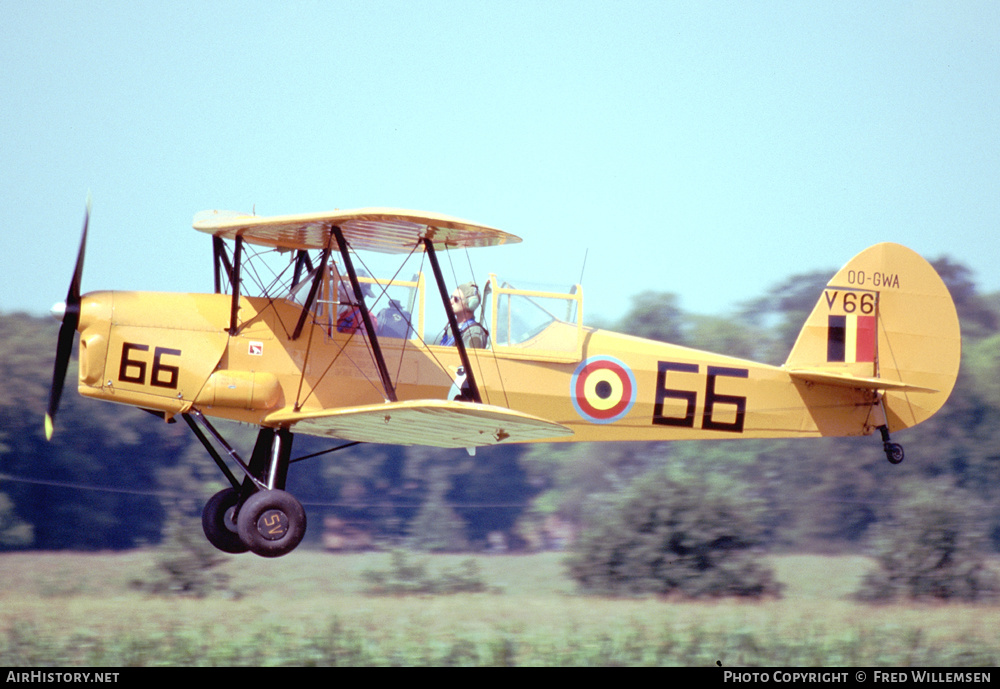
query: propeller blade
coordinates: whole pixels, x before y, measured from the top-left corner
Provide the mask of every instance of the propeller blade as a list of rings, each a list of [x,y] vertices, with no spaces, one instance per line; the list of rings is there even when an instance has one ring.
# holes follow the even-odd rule
[[[54,419],[58,408],[73,347],[75,333],[79,323],[81,306],[81,293],[80,293],[91,204],[88,196],[81,240],[74,272],[64,304],[62,322],[59,331],[53,377],[45,423],[46,440],[51,440],[54,430]]]

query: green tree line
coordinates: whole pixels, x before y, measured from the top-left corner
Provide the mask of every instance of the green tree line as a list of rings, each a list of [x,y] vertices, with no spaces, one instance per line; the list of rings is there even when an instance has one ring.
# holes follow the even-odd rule
[[[933,487],[963,505],[965,517],[992,549],[1000,548],[1000,306],[1000,294],[980,294],[967,268],[948,259],[934,262],[956,300],[963,331],[962,369],[954,393],[941,412],[925,423],[894,438],[908,447],[907,460],[899,466],[888,465],[876,438],[652,443],[599,443],[511,446],[483,449],[470,457],[464,452],[365,444],[292,465],[288,486],[305,504],[311,516],[307,544],[321,545],[324,532],[355,534],[352,543],[392,547],[406,545],[433,551],[558,547],[575,538],[595,509],[653,472],[666,472],[674,483],[694,475],[718,492],[738,492],[752,497],[758,519],[754,542],[778,550],[855,551]],[[0,316],[0,549],[123,549],[161,542],[177,514],[197,515],[206,499],[223,485],[217,468],[183,423],[168,424],[140,410],[64,395],[56,437],[46,443],[42,423],[50,382],[58,323],[49,318],[9,312]],[[620,321],[600,324],[618,331],[773,363],[781,363],[831,272],[792,276],[724,318],[686,313],[677,294],[654,292],[638,294]],[[332,448],[330,441],[296,435],[293,457]],[[253,428],[225,428],[248,457],[253,444]]]

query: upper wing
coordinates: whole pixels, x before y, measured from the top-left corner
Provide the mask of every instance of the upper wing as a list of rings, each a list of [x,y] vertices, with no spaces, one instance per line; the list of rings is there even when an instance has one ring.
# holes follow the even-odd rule
[[[416,400],[307,413],[295,412],[279,412],[269,415],[264,422],[270,424],[294,424],[296,432],[366,442],[405,445],[419,445],[447,448],[468,448],[510,442],[521,442],[561,437],[573,434],[572,430],[560,424],[505,408],[468,402],[437,400]]]
[[[428,212],[382,208],[368,208],[324,213],[263,217],[227,211],[204,211],[196,214],[193,225],[195,229],[226,239],[234,239],[239,236],[249,243],[291,249],[338,249],[329,229],[335,225],[340,227],[348,244],[354,249],[390,253],[410,253],[423,238],[431,239],[436,250],[491,246],[521,242],[520,238],[496,229],[447,216]]]

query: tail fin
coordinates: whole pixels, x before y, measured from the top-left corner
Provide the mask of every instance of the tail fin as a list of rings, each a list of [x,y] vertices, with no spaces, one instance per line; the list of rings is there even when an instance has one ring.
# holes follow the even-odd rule
[[[887,424],[892,431],[912,426],[930,417],[945,403],[956,381],[960,362],[961,338],[957,313],[948,289],[933,267],[918,254],[899,244],[885,243],[870,247],[853,258],[829,282],[803,328],[784,366],[795,377],[820,383],[882,391]]]

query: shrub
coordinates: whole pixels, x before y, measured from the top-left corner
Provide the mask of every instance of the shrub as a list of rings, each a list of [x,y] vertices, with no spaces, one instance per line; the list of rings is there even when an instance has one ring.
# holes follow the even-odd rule
[[[468,549],[469,545],[466,536],[466,524],[448,502],[447,495],[450,485],[447,473],[443,467],[432,467],[429,472],[430,487],[426,498],[409,526],[410,536],[408,540],[409,547],[419,550],[435,552],[460,552]]]
[[[202,598],[217,592],[233,596],[238,595],[228,589],[229,575],[218,570],[230,557],[212,547],[204,537],[199,521],[175,513],[165,528],[164,540],[155,551],[155,566],[145,579],[132,582],[132,587],[156,595],[169,595]]]
[[[570,575],[587,591],[614,595],[653,594],[679,594],[686,597],[759,596],[776,595],[781,591],[771,569],[759,562],[762,528],[752,519],[752,504],[706,486],[702,481],[675,481],[658,471],[637,480],[625,495],[593,516],[593,524],[582,533],[568,562]]]
[[[985,557],[988,544],[988,536],[984,527],[982,506],[963,491],[940,486],[921,486],[909,497],[902,500],[887,524],[877,527],[875,544],[878,569],[867,574],[855,596],[859,599],[874,602],[887,602],[900,598],[966,601],[995,601],[1000,595],[1000,583],[996,574],[987,567]]]
[[[439,572],[429,572],[427,559],[412,560],[409,554],[402,550],[394,550],[391,555],[390,567],[386,570],[366,570],[363,575],[368,582],[366,593],[374,595],[441,594],[482,592],[490,590],[483,579],[478,564],[474,558],[463,559],[456,567],[445,567]]]

